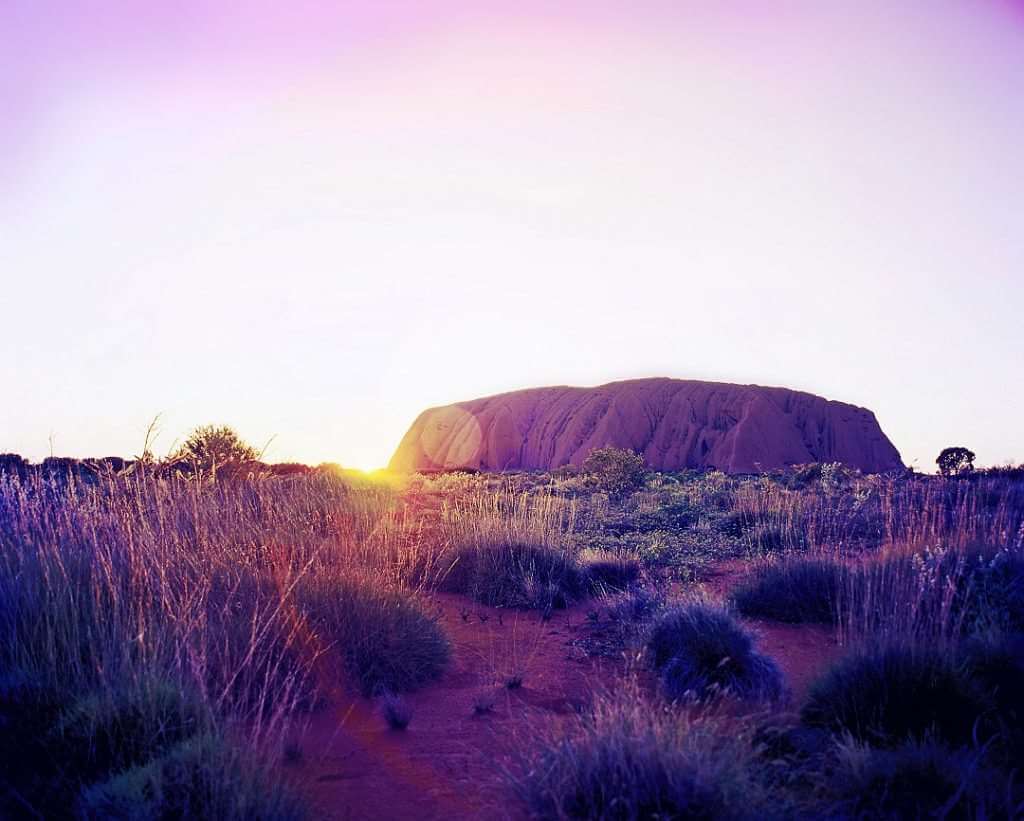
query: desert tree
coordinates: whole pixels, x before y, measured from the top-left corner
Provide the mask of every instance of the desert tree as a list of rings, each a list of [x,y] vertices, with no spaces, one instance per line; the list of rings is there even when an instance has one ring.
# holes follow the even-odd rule
[[[642,486],[645,478],[645,464],[642,456],[630,450],[608,446],[603,448],[592,450],[583,463],[582,468],[583,472],[592,478],[602,490],[612,494],[623,494]]]
[[[974,467],[975,453],[965,447],[959,446],[951,446],[943,449],[936,460],[940,473],[944,476],[949,476],[973,472]]]
[[[185,441],[170,457],[172,462],[186,462],[198,469],[208,471],[258,460],[262,454],[246,442],[229,426],[206,425],[195,428]]]

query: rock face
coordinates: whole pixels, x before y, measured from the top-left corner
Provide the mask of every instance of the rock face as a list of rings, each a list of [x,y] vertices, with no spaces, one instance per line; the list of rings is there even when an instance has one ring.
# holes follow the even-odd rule
[[[639,452],[652,469],[716,468],[730,473],[750,473],[810,462],[842,462],[869,474],[902,468],[901,458],[869,410],[790,389],[659,378],[616,382],[592,388],[552,387],[522,390],[430,409],[421,413],[403,438],[389,465],[391,470],[406,471],[470,468],[488,471],[517,470],[548,470],[569,464],[579,465],[593,449],[610,445]]]

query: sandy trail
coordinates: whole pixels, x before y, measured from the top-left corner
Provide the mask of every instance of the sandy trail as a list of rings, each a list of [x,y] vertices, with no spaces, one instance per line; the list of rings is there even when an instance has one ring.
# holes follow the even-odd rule
[[[478,605],[458,596],[436,595],[430,600],[453,643],[452,665],[441,680],[405,698],[414,711],[407,731],[390,731],[375,701],[346,694],[339,686],[328,707],[314,714],[301,741],[302,761],[287,767],[290,777],[311,802],[315,819],[497,819],[522,817],[522,812],[503,783],[502,771],[515,766],[515,751],[528,749],[536,731],[573,714],[598,686],[613,687],[628,667],[625,659],[588,657],[574,642],[593,634],[594,624],[586,617],[595,605],[587,603],[555,614],[546,622],[536,613],[512,613]],[[747,621],[757,635],[759,649],[778,661],[797,705],[812,680],[842,652],[831,629],[814,626],[793,626],[755,620]],[[731,561],[713,567],[704,587],[711,596],[724,597],[749,569],[744,562]],[[522,677],[522,686],[510,690],[505,684],[514,677]],[[493,708],[481,713],[474,706],[491,701]]]

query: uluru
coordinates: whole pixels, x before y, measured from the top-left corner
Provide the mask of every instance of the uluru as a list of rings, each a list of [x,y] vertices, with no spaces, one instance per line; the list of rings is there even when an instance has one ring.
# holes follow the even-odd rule
[[[868,409],[785,388],[663,378],[648,378],[614,382],[594,387],[557,386],[519,390],[433,408],[421,413],[402,439],[388,467],[401,472],[471,469],[484,471],[547,470],[581,463],[593,449],[608,446],[627,448],[641,454],[650,468],[662,471],[715,468],[730,473],[751,473],[815,462],[840,462],[869,474],[902,469],[900,454],[883,432],[873,413]]]

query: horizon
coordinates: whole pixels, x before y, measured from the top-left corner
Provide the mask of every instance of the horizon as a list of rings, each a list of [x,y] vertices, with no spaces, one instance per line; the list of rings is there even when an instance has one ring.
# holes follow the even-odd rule
[[[596,385],[651,376],[785,387],[868,408],[909,467],[932,473],[941,448],[964,444],[985,467],[1024,460],[1023,406],[1024,191],[1024,9],[1012,2],[868,3],[845,9],[804,2],[778,9],[736,10],[652,1],[517,5],[446,0],[435,3],[253,5],[245,16],[208,0],[125,14],[116,1],[94,0],[87,8],[17,2],[0,12],[0,103],[8,113],[0,142],[0,263],[8,302],[0,360],[0,448],[33,459],[137,454],[150,421],[161,416],[160,454],[201,424],[228,424],[257,447],[272,439],[268,460],[383,468],[420,411],[527,387]]]

